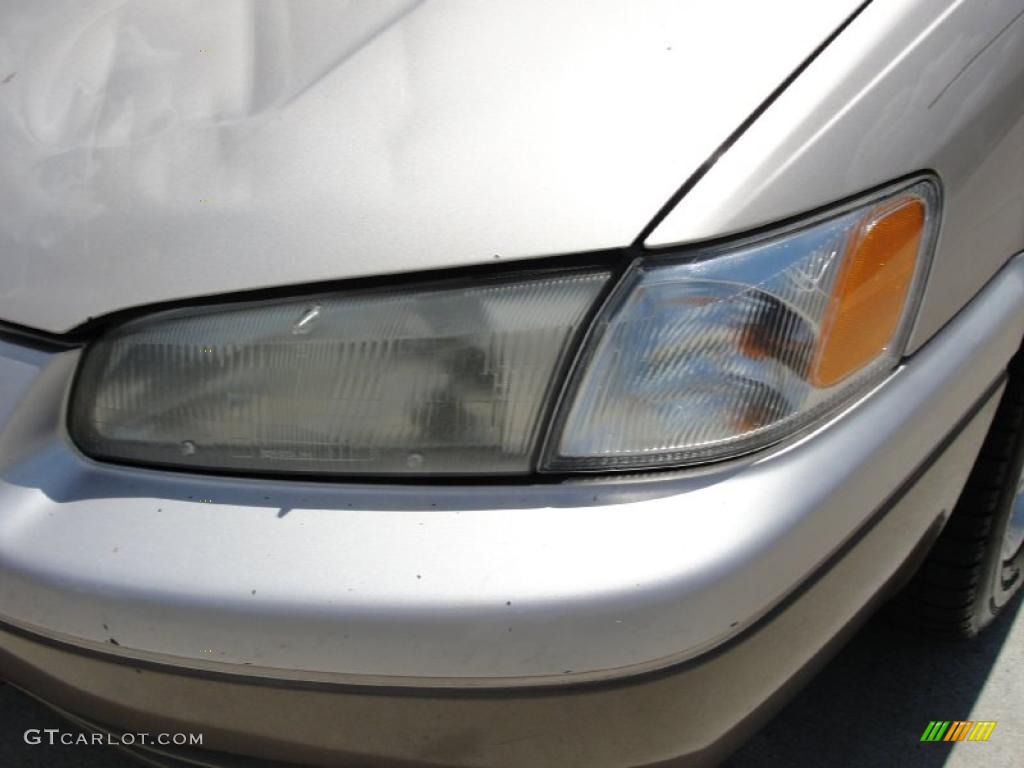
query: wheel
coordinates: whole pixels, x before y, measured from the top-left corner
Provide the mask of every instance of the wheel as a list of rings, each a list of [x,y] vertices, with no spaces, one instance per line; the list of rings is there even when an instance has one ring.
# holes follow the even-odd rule
[[[909,624],[930,634],[971,637],[990,624],[1021,586],[1024,569],[1024,351],[1019,351],[1008,367],[1008,380],[994,419],[963,491],[948,521],[922,566],[895,602],[891,613],[903,625]]]

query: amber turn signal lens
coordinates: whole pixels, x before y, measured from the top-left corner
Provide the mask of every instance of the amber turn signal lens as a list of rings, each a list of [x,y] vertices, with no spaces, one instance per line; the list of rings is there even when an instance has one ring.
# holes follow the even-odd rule
[[[812,382],[819,387],[829,387],[841,381],[876,358],[892,340],[901,320],[914,276],[926,219],[925,203],[919,198],[906,196],[890,201],[870,212],[849,241],[842,269],[835,282],[812,368]]]
[[[879,191],[808,220],[727,243],[646,256],[634,262],[595,321],[545,452],[543,471],[594,471],[680,465],[736,456],[768,446],[831,414],[885,379],[899,365],[918,304],[939,221],[940,191],[936,180],[923,178]]]

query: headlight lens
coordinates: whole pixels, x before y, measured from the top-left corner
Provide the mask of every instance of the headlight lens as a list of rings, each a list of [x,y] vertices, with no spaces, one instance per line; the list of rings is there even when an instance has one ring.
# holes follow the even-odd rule
[[[610,274],[593,270],[517,281],[477,281],[467,286],[365,293],[161,313],[117,328],[89,348],[80,371],[70,422],[71,435],[87,452],[100,457],[196,468],[348,474],[512,474],[532,471],[545,406],[580,323]]]
[[[675,466],[742,454],[789,436],[881,380],[898,363],[916,310],[938,224],[938,188],[928,180],[905,185],[793,226],[723,245],[641,257],[628,269],[590,327],[567,384],[561,386],[586,320],[612,273],[598,268],[338,294],[156,313],[113,329],[88,348],[81,365],[69,417],[70,434],[88,454],[101,458],[191,468],[342,475],[512,475],[540,471],[594,471]]]
[[[651,260],[638,264],[596,325],[550,447],[546,468],[558,470],[591,470],[675,465],[739,454],[781,439],[852,396],[892,369],[902,353],[934,234],[936,193],[931,183],[923,182],[796,230],[694,255],[687,261]]]

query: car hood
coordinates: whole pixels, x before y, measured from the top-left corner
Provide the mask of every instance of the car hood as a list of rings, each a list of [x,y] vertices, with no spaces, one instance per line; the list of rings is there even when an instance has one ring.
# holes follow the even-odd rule
[[[463,265],[620,246],[630,243],[690,173],[852,12],[860,0],[751,2],[728,0],[644,2],[415,2],[403,0],[360,2],[35,2],[4,2],[0,26],[0,319],[58,333],[106,312],[152,302],[285,284]]]

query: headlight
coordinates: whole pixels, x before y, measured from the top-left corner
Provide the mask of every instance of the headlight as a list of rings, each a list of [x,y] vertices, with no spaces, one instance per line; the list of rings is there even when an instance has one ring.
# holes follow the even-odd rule
[[[926,267],[936,222],[936,190],[929,182],[921,183],[785,232],[686,255],[686,259],[648,259],[637,264],[597,323],[563,408],[558,431],[548,450],[547,468],[559,470],[591,470],[672,465],[737,455],[779,440],[870,385],[891,370],[901,355]]]
[[[897,364],[912,322],[937,225],[938,190],[930,181],[920,181],[773,232],[720,246],[643,256],[628,268],[588,330],[582,327],[612,274],[597,268],[260,302],[162,312],[122,325],[94,342],[84,355],[72,400],[69,432],[86,453],[101,458],[191,468],[346,475],[496,475],[674,466],[741,454],[783,439],[876,383]]]
[[[88,349],[79,376],[70,421],[71,434],[86,452],[99,457],[198,468],[362,474],[524,473],[531,471],[549,396],[580,322],[610,275],[602,270],[513,281],[485,280],[459,286],[371,292],[160,313],[115,329]]]

